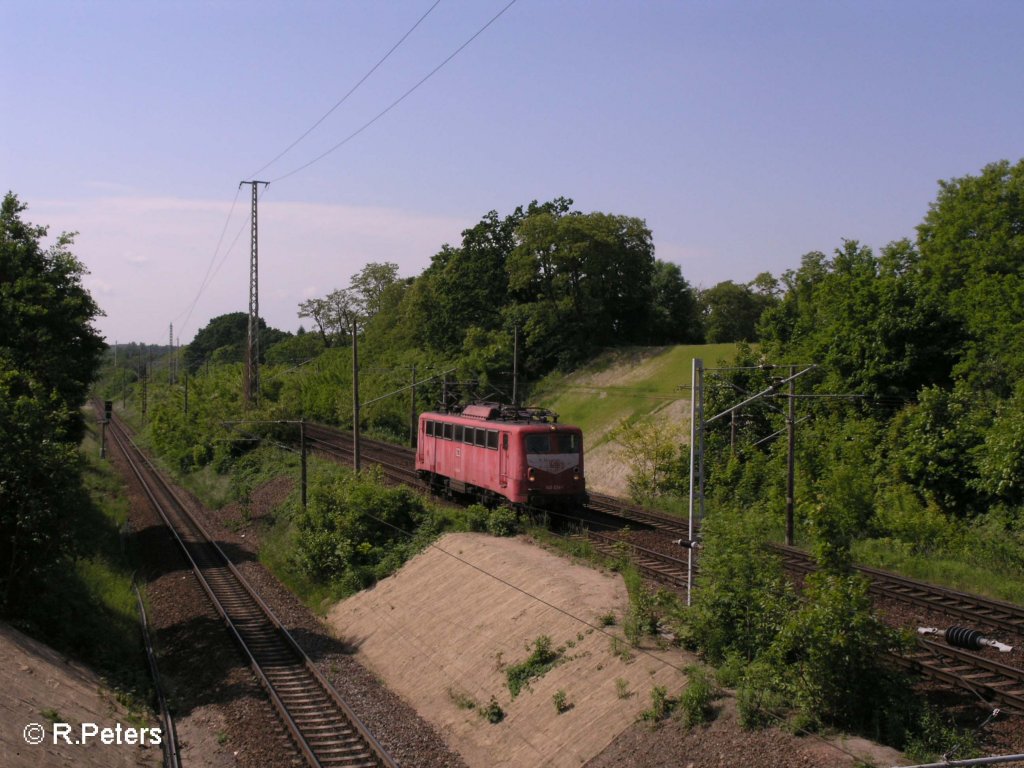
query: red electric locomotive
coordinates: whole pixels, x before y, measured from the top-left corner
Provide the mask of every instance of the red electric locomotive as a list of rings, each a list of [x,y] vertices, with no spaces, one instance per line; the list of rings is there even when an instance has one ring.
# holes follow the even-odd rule
[[[460,413],[427,412],[420,415],[416,466],[419,476],[437,491],[473,495],[484,501],[508,500],[514,504],[551,507],[586,501],[581,429],[557,423],[557,416],[546,411],[505,407],[494,404],[467,405]]]

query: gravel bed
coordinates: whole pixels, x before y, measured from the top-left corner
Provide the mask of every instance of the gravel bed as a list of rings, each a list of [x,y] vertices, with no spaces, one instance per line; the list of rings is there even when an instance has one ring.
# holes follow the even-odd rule
[[[114,444],[110,452],[114,464],[128,480],[130,509],[130,544],[142,566],[137,576],[145,584],[149,619],[161,676],[178,729],[183,762],[187,765],[214,768],[224,766],[292,768],[303,763],[250,669],[192,573],[179,547],[154,510]]]
[[[188,765],[274,768],[304,764],[268,700],[165,528],[133,478],[131,482],[131,523],[145,575],[161,671],[171,692],[176,719],[201,708],[204,720],[223,723],[223,731],[194,737],[203,744],[204,757],[191,756]],[[182,490],[180,496],[327,678],[399,765],[418,768],[464,768],[465,762],[450,749],[434,728],[351,657],[347,650],[305,606],[258,562],[258,543],[273,507],[291,491],[291,480],[277,479],[255,492],[246,514],[236,504],[217,511],[206,511],[192,495]],[[114,460],[125,473],[126,467],[117,456]]]

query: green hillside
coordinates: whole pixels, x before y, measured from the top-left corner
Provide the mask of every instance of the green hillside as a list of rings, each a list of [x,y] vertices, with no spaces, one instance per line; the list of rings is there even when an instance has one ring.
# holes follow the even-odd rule
[[[572,373],[550,375],[538,384],[531,395],[531,404],[543,406],[559,413],[561,421],[580,426],[587,437],[588,448],[593,449],[605,442],[609,432],[621,423],[659,413],[674,419],[683,414],[688,422],[692,362],[695,357],[702,358],[706,367],[732,361],[736,353],[736,344],[720,344],[622,348],[607,351]]]

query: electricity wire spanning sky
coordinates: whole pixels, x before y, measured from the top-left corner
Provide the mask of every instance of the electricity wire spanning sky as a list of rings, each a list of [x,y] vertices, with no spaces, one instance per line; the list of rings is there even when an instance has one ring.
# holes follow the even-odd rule
[[[184,344],[213,316],[248,309],[249,189],[238,184],[254,177],[272,182],[259,201],[260,311],[270,325],[295,331],[299,302],[343,286],[368,261],[396,261],[404,277],[419,274],[438,250],[493,209],[504,215],[531,201],[570,196],[578,209],[643,217],[652,231],[658,258],[678,263],[690,284],[704,287],[798,267],[803,253],[837,249],[845,237],[876,247],[913,234],[943,180],[978,172],[987,162],[1024,156],[1024,2],[987,0],[634,2],[603,0],[459,0],[178,2],[7,0],[0,15],[0,46],[7,75],[0,131],[0,184],[28,204],[27,221],[79,234],[73,250],[90,271],[85,283],[107,315],[96,322],[108,340],[167,343],[169,322]]]

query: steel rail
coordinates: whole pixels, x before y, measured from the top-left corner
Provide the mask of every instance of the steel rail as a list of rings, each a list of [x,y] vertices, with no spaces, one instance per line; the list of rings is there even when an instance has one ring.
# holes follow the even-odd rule
[[[298,644],[195,517],[190,513],[175,491],[144,456],[118,421],[112,419],[112,435],[156,510],[178,542],[205,592],[247,658],[257,677],[306,761],[316,768],[331,766],[398,768],[393,760],[302,650]],[[166,504],[160,503],[139,462],[144,462],[155,481],[175,507],[181,523],[193,529],[189,543],[172,520]]]
[[[167,703],[162,684],[148,626],[148,620],[141,594],[133,578],[132,587],[135,593],[139,610],[142,633],[147,659],[157,698],[163,730],[162,735],[162,745],[165,768],[180,768],[181,765],[176,728]]]

